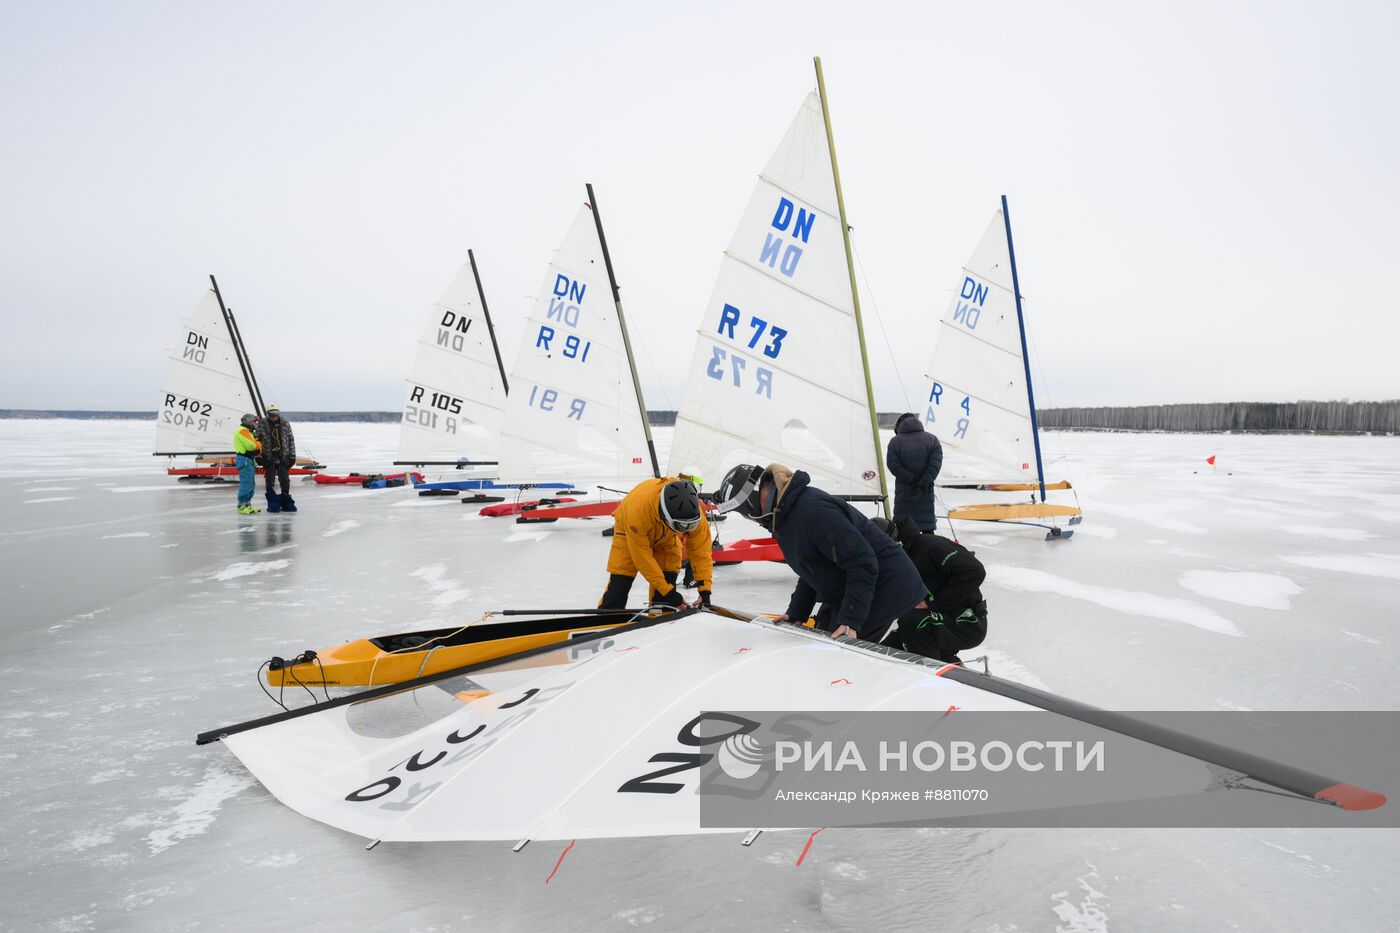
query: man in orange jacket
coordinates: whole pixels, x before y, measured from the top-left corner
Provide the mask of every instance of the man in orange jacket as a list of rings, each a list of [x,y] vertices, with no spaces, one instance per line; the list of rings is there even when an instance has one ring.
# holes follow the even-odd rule
[[[644,480],[623,498],[614,514],[614,533],[607,566],[609,581],[598,607],[605,609],[625,609],[634,579],[639,572],[649,583],[649,602],[680,608],[686,604],[676,584],[682,561],[682,539],[699,589],[700,603],[710,604],[713,567],[710,529],[699,499],[698,491],[692,482],[672,477]]]

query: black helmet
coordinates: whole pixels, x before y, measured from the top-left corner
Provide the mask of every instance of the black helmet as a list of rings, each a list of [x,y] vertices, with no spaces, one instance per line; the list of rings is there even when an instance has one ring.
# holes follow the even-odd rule
[[[760,482],[765,470],[760,466],[745,464],[739,464],[728,471],[722,480],[714,498],[719,504],[716,510],[721,514],[736,511],[748,518],[755,518],[762,513],[759,490]]]
[[[699,524],[701,516],[701,509],[698,491],[692,482],[680,480],[668,482],[662,489],[659,498],[659,508],[662,521],[675,532],[687,533],[695,529]]]

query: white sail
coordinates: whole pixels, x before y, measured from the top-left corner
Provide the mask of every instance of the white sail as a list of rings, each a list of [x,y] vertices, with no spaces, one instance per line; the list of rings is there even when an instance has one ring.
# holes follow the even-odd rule
[[[254,408],[217,296],[211,288],[206,294],[193,313],[183,324],[176,344],[171,353],[158,407],[155,452],[174,454],[233,451],[233,435],[243,414],[253,412]]]
[[[820,100],[816,93],[809,95],[759,179],[723,261],[716,286],[704,313],[671,448],[671,470],[693,468],[716,479],[733,464],[779,462],[810,472],[814,484],[836,494],[879,494],[878,460],[871,433],[869,407],[832,166]]]
[[[419,464],[496,460],[507,393],[500,374],[493,335],[482,310],[472,266],[467,262],[430,312],[418,344],[406,386],[401,419],[399,462]]]
[[[700,768],[720,753],[735,720],[700,723],[713,710],[820,711],[906,710],[945,715],[951,710],[1022,711],[1053,720],[1052,714],[941,675],[931,668],[864,648],[834,644],[822,636],[703,613],[531,658],[533,666],[493,682],[492,670],[470,674],[475,692],[454,694],[435,685],[317,712],[223,737],[224,743],[274,796],[308,817],[371,839],[390,841],[551,840],[720,832],[700,826]],[[1192,759],[1176,766],[1199,790],[1210,784],[1211,773]],[[994,801],[990,811],[1009,808],[1006,801]]]
[[[948,307],[938,326],[933,357],[925,376],[926,404],[923,418],[926,428],[939,438],[945,453],[939,483],[1025,483],[1038,481],[1029,398],[1005,222],[1002,211],[997,211],[971,258],[963,268]]]
[[[652,466],[636,392],[592,210],[586,203],[580,210],[551,263],[529,317],[511,375],[511,390],[505,409],[498,468],[501,480],[512,481],[578,477],[635,480],[652,476]]]

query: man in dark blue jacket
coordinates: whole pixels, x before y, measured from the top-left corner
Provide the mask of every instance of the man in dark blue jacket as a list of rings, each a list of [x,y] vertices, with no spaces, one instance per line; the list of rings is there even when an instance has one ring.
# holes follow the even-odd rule
[[[851,636],[878,643],[896,618],[924,600],[926,591],[917,569],[901,547],[849,504],[810,485],[810,475],[775,463],[763,470],[743,464],[730,472],[721,486],[720,498],[735,500],[734,508],[773,531],[787,563],[800,577],[784,616],[794,622],[806,621],[818,601],[824,605],[817,614],[818,626],[836,637]]]
[[[922,532],[933,532],[936,527],[935,501],[933,493],[934,483],[941,469],[942,459],[941,444],[933,434],[928,432],[914,413],[903,413],[896,422],[895,434],[887,446],[886,462],[896,481],[894,494],[893,515],[896,524],[906,518],[914,520]]]

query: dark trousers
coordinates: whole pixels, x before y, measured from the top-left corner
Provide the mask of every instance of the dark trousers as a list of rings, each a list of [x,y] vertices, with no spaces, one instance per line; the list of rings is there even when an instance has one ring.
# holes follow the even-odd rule
[[[912,609],[900,616],[898,626],[883,643],[889,646],[940,661],[954,662],[959,660],[958,651],[974,648],[983,643],[987,633],[987,615],[986,602],[971,607],[972,619],[963,615],[956,619],[943,619],[926,609]]]
[[[635,579],[634,575],[610,574],[608,583],[602,598],[597,607],[601,609],[626,609],[632,585]],[[677,571],[664,571],[663,575],[667,582],[674,586],[678,575]],[[658,594],[649,586],[649,602],[654,602]]]
[[[829,633],[834,631],[836,627],[834,616],[836,612],[840,607],[839,603],[829,602],[822,604],[814,616],[815,626],[818,630],[824,631]],[[860,640],[879,644],[893,621],[885,621],[881,624],[868,623],[869,627],[861,631],[859,636]]]
[[[266,489],[269,494],[274,494],[276,491],[274,487],[275,482],[280,482],[282,494],[290,494],[289,467],[279,460],[271,462],[265,467]]]

